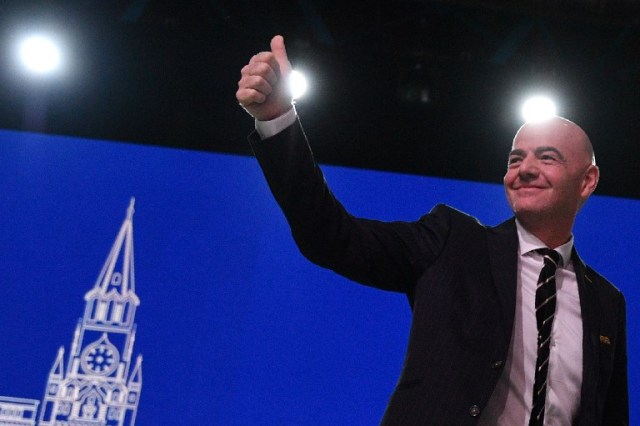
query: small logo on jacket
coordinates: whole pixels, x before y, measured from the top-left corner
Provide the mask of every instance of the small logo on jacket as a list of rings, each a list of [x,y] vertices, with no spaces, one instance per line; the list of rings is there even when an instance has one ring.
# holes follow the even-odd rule
[[[600,335],[599,337],[601,345],[602,344],[611,346],[611,341],[609,337],[607,336]]]

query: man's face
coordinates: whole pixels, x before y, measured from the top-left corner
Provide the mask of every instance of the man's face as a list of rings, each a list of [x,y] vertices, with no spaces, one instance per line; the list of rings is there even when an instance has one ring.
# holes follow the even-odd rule
[[[579,128],[571,123],[552,121],[545,124],[536,124],[526,125],[517,133],[508,161],[508,167],[504,179],[505,191],[511,207],[517,217],[524,221],[531,220],[572,221],[583,202],[595,188],[598,176],[596,167],[592,165],[587,145],[586,138]]]

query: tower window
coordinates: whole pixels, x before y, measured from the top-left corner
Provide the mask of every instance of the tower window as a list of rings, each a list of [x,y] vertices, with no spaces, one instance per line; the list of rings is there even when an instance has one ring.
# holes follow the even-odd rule
[[[111,285],[116,286],[120,286],[122,282],[122,274],[119,272],[114,272],[111,279]]]

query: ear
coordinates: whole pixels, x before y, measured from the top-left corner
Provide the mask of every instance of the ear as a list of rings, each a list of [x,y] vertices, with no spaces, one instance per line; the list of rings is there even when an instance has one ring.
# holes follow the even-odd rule
[[[599,168],[594,165],[590,165],[585,173],[582,184],[581,193],[581,197],[586,200],[595,190],[597,186],[599,179]]]

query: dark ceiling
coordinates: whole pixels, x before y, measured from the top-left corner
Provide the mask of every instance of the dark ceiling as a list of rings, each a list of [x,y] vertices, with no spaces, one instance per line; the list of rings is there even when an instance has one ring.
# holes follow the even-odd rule
[[[272,34],[284,34],[293,66],[307,72],[312,82],[312,93],[298,102],[298,109],[319,161],[326,163],[500,183],[510,142],[521,121],[518,110],[522,98],[540,90],[558,99],[559,113],[580,124],[591,136],[603,174],[598,194],[640,198],[636,167],[640,151],[640,2],[619,0],[443,1],[383,1],[355,2],[332,0],[262,1],[181,1],[127,0],[42,1],[21,0],[0,5],[0,25],[2,62],[0,86],[0,127],[208,151],[250,154],[246,138],[253,121],[237,106],[234,95],[241,66],[257,51],[267,48]],[[68,47],[67,66],[63,75],[48,81],[34,81],[18,71],[11,48],[20,33],[34,25],[44,26],[64,38]]]

